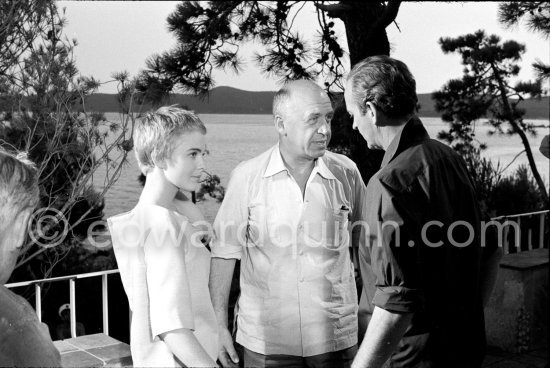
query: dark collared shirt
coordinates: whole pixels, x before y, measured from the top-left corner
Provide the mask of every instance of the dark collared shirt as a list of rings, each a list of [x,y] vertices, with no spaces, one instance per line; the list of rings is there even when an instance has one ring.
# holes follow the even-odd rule
[[[484,322],[480,283],[480,267],[484,251],[480,243],[480,213],[473,184],[463,160],[450,147],[430,138],[420,120],[414,116],[387,148],[380,170],[370,179],[367,189],[366,217],[368,228],[365,247],[360,247],[360,263],[366,292],[374,305],[392,312],[414,313],[411,324],[388,363],[388,367],[476,367],[482,364],[485,346]]]

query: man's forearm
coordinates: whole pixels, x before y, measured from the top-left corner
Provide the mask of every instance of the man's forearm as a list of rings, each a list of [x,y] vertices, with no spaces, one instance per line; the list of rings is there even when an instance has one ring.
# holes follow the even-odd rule
[[[381,368],[394,351],[410,324],[413,314],[411,313],[395,313],[376,307],[375,308],[363,341],[353,362],[352,368]]]
[[[211,268],[209,282],[209,287],[211,299],[218,323],[218,325],[223,326],[227,329],[228,311],[228,304],[229,296],[236,260],[234,259],[226,259],[213,257],[211,260]]]

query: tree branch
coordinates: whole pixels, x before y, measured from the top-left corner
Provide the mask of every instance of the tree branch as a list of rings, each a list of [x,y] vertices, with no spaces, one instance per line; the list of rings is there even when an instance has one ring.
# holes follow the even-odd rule
[[[373,26],[374,29],[384,29],[390,25],[395,19],[398,13],[401,1],[389,1],[386,5],[383,13],[381,17],[377,20]]]
[[[334,18],[343,19],[346,13],[354,9],[353,8],[350,4],[349,4],[342,1],[340,3],[336,4],[327,4],[329,5],[315,3],[314,5],[319,9],[326,12],[329,17]]]

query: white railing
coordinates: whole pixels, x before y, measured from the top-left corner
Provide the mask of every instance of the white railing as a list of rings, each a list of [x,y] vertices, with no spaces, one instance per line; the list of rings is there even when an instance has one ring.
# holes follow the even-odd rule
[[[515,252],[527,251],[536,249],[547,248],[549,232],[548,224],[549,210],[510,215],[495,217],[490,220],[495,221],[505,224],[507,222],[517,223],[517,227],[514,231],[513,242],[510,242],[510,226],[503,226],[503,243],[501,245],[505,254],[511,253],[511,251],[515,246]]]
[[[35,309],[39,320],[42,320],[41,288],[44,283],[58,282],[69,280],[70,307],[70,321],[71,337],[76,337],[76,280],[93,277],[102,277],[102,305],[103,333],[109,336],[108,307],[108,275],[119,273],[118,269],[58,277],[44,279],[6,284],[6,288],[15,288],[35,285]],[[495,217],[490,220],[494,221],[503,222],[509,221],[517,223],[520,231],[516,231],[514,245],[517,251],[537,249],[548,247],[548,222],[549,210],[535,212],[504,216]],[[509,230],[509,226],[503,226],[504,233],[502,246],[505,254],[510,253]],[[538,224],[538,230],[530,226],[526,226],[527,236],[522,235],[522,221],[524,224],[529,220],[532,222],[528,225]],[[520,243],[524,237],[527,243],[526,249],[521,249]],[[533,234],[538,235],[536,244],[533,244]],[[357,255],[353,253],[354,263]],[[533,218],[538,219],[533,222]]]
[[[10,288],[14,288],[30,286],[34,285],[35,289],[35,309],[39,320],[42,321],[42,308],[41,293],[42,285],[46,283],[65,281],[69,280],[70,313],[70,323],[71,337],[76,337],[76,280],[93,277],[102,277],[102,307],[103,333],[109,336],[108,307],[108,275],[112,274],[119,273],[118,269],[111,270],[65,276],[29,281],[6,284],[5,287]]]

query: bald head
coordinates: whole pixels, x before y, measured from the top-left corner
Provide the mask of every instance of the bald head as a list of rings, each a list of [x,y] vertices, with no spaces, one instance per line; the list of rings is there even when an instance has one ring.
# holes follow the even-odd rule
[[[285,160],[298,160],[308,164],[324,154],[331,137],[331,123],[333,112],[331,101],[325,91],[315,83],[307,80],[296,80],[288,83],[278,91],[274,99],[273,109],[274,123],[279,135],[279,147]]]
[[[314,82],[307,80],[296,80],[287,82],[275,95],[273,102],[273,116],[284,116],[288,109],[288,104],[297,101],[300,97],[305,96],[319,97],[321,99],[330,101],[329,97],[323,89]]]

